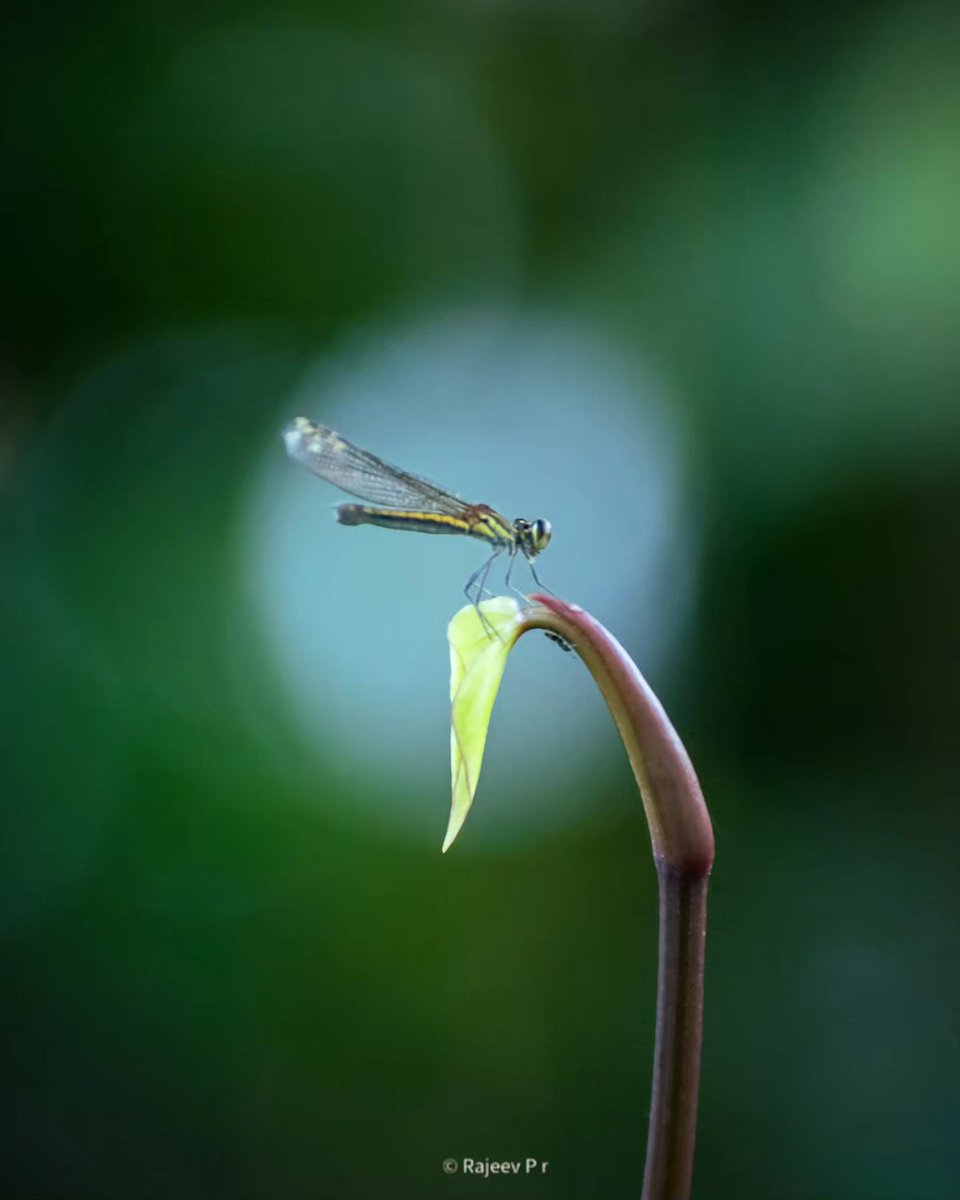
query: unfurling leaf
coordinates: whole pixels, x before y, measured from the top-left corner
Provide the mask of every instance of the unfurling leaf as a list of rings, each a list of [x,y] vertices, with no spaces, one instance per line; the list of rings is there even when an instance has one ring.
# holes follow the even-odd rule
[[[520,631],[520,606],[509,597],[498,597],[481,603],[482,620],[475,605],[467,605],[454,616],[448,627],[451,661],[451,749],[452,801],[449,822],[443,845],[444,852],[449,848],[463,825],[476,792],[491,713],[503,673],[507,657]]]

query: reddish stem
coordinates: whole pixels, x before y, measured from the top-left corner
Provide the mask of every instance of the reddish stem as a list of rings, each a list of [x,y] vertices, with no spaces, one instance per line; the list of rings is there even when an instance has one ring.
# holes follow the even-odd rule
[[[652,1092],[643,1200],[686,1200],[691,1190],[701,1051],[707,888],[714,857],[714,839],[709,815],[691,761],[660,703],[625,650],[607,630],[583,610],[551,596],[537,594],[535,606],[523,611],[521,633],[536,627],[559,635],[577,652],[590,671],[609,708],[628,753],[646,813],[659,881],[660,918],[657,1016]]]

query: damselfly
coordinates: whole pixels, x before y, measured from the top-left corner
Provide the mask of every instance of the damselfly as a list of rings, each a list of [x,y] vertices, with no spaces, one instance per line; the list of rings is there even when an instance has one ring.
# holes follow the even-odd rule
[[[482,540],[493,550],[488,559],[472,574],[463,591],[477,608],[490,570],[497,557],[506,551],[510,559],[506,580],[507,587],[518,554],[523,554],[538,585],[542,587],[532,561],[545,549],[551,538],[551,525],[545,519],[508,521],[488,505],[467,503],[454,494],[387,463],[371,453],[357,447],[330,429],[298,416],[283,431],[287,453],[317,475],[371,505],[341,504],[336,508],[338,522],[345,525],[370,525],[435,534],[461,534]]]

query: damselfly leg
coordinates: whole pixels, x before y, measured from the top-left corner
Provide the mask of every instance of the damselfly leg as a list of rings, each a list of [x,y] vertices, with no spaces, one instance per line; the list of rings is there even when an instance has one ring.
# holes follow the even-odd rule
[[[515,552],[511,555],[511,559],[506,576],[506,586],[523,600],[528,601],[529,597],[518,588],[510,582],[514,564],[518,556]],[[548,631],[545,636],[567,652],[572,650],[571,645],[559,635]],[[532,559],[525,556],[533,578],[538,587],[552,596],[552,591],[542,584],[536,572]]]
[[[513,552],[507,572],[505,582],[507,587],[513,591],[524,600],[528,599],[528,595],[511,583],[511,579],[513,568],[519,554]],[[547,592],[550,596],[555,594],[541,582],[538,576],[531,558],[524,556],[536,584],[541,590]]]
[[[496,636],[500,640],[499,635],[482,611],[480,604],[485,588],[486,580],[494,562],[502,552],[502,548],[497,548],[491,555],[470,577],[464,588],[464,593],[469,601],[473,604],[477,611],[478,616],[488,637]],[[476,587],[475,595],[471,593],[474,587]]]

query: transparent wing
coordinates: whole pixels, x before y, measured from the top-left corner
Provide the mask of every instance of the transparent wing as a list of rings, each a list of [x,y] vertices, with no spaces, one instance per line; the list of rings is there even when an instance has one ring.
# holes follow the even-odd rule
[[[314,473],[348,493],[370,503],[388,507],[459,516],[472,507],[456,496],[414,475],[384,462],[371,453],[354,445],[329,428],[314,423],[299,416],[283,432],[288,455],[308,468]]]

